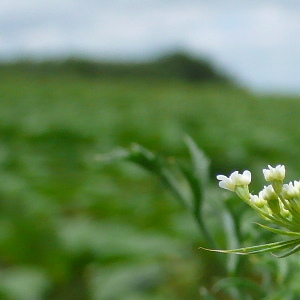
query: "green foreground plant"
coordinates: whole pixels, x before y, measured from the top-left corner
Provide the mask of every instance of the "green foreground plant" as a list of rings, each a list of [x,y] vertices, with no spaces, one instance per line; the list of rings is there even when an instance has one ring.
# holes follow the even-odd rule
[[[295,239],[256,246],[231,250],[210,250],[224,253],[247,254],[254,254],[266,252],[270,252],[289,249],[286,253],[275,256],[282,258],[300,251],[300,181],[289,182],[288,184],[282,184],[285,177],[285,166],[279,165],[274,168],[269,165],[267,169],[263,169],[263,173],[266,181],[272,183],[264,188],[258,195],[253,195],[249,193],[249,185],[251,181],[251,173],[247,170],[241,174],[235,171],[228,177],[221,175],[216,176],[220,180],[219,185],[220,187],[234,192],[253,209],[265,220],[280,227],[280,229],[259,224],[261,227],[274,233],[291,237],[295,237]]]
[[[246,295],[250,299],[261,299],[267,295],[267,291],[273,288],[272,283],[267,287],[257,282],[257,274],[254,268],[249,267],[249,260],[244,256],[231,255],[227,256],[220,256],[217,252],[245,254],[263,253],[268,251],[283,250],[290,247],[295,247],[289,253],[285,253],[282,257],[295,252],[300,242],[300,234],[295,212],[297,208],[291,204],[287,205],[286,201],[272,199],[267,202],[266,197],[271,197],[271,188],[267,187],[257,196],[250,194],[248,188],[251,178],[251,174],[248,170],[241,174],[235,172],[229,177],[219,175],[220,186],[235,192],[265,219],[288,229],[287,231],[258,224],[263,228],[275,233],[298,237],[292,240],[245,248],[239,248],[243,240],[243,236],[240,225],[244,222],[243,218],[244,208],[237,210],[230,201],[218,201],[218,209],[214,209],[215,217],[219,217],[223,224],[222,228],[217,232],[212,230],[209,216],[207,214],[207,206],[214,206],[206,201],[209,195],[209,161],[191,138],[187,137],[186,141],[191,157],[191,164],[187,165],[177,162],[174,158],[166,157],[152,152],[139,145],[135,144],[127,149],[119,148],[108,154],[99,156],[98,160],[107,162],[126,161],[134,163],[156,176],[172,193],[179,202],[193,215],[201,234],[201,244],[207,249],[217,248],[225,242],[230,247],[237,250],[223,250],[199,251],[201,263],[205,265],[206,277],[201,284],[200,292],[203,299],[223,299],[222,292],[234,299],[240,299]],[[265,175],[279,194],[274,193],[284,199],[293,189],[288,185],[284,185],[281,189],[282,181],[283,167],[279,167],[265,171]],[[263,277],[270,276],[270,270],[266,269]],[[248,267],[248,272],[244,272]]]
[[[209,180],[209,162],[203,153],[189,137],[186,140],[191,156],[194,169],[192,170],[177,163],[172,158],[166,159],[162,156],[154,153],[143,147],[137,144],[133,144],[129,149],[120,148],[108,154],[97,157],[102,161],[112,161],[125,160],[130,161],[140,166],[158,177],[162,182],[173,194],[183,206],[191,211],[196,221],[198,226],[208,245],[215,245],[208,231],[202,215],[202,204],[204,197],[205,187]]]

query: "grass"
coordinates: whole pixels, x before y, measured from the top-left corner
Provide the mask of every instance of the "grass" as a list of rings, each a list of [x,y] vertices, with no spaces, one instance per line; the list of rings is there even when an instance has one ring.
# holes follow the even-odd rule
[[[300,141],[298,123],[299,99],[273,96],[258,96],[242,89],[222,84],[196,83],[168,80],[99,79],[68,75],[28,75],[2,72],[0,80],[0,172],[1,176],[0,191],[0,263],[0,291],[5,299],[198,299],[198,289],[210,277],[209,268],[203,266],[199,254],[201,239],[191,218],[149,174],[129,164],[101,165],[93,160],[95,155],[109,151],[117,146],[127,146],[133,142],[186,162],[188,152],[182,138],[186,133],[193,137],[199,146],[211,160],[212,195],[221,196],[214,188],[217,184],[213,177],[219,173],[227,174],[236,169],[248,169],[257,173],[268,164],[281,163],[289,170],[288,179],[299,176],[300,162],[297,151]],[[288,268],[288,262],[281,266],[265,255],[247,261],[252,271],[251,280],[260,284],[264,294],[280,294],[285,284],[292,294],[298,292],[293,275],[299,274],[299,266],[277,275],[278,270]],[[244,241],[264,240],[248,223],[243,225]],[[226,298],[223,291],[240,282],[221,282],[214,296]],[[221,235],[219,220],[213,220],[215,234]],[[220,243],[226,243],[223,236]]]

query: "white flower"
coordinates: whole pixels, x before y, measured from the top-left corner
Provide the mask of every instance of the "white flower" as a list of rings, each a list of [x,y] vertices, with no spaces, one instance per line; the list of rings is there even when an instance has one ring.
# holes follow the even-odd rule
[[[251,175],[250,171],[247,170],[242,173],[244,174],[239,174],[238,171],[233,172],[229,177],[227,177],[223,175],[219,175],[218,174],[217,179],[220,180],[219,185],[220,187],[231,191],[235,191],[236,186],[246,186],[250,184],[251,180]]]
[[[264,186],[264,189],[260,192],[259,193],[259,197],[260,197],[266,200],[267,201],[275,199],[278,199],[278,197],[273,188],[272,185],[267,185],[269,186]]]
[[[299,190],[299,194],[300,192],[300,181],[294,181],[294,187]]]
[[[254,195],[250,194],[250,201],[256,205],[257,207],[261,208],[266,204],[266,200],[262,198],[261,192],[258,196],[256,195]]]
[[[292,182],[291,182],[288,184],[284,184],[283,187],[282,193],[284,197],[284,198],[289,199],[297,197],[300,195],[299,188],[299,182],[295,181],[294,182],[294,186]]]
[[[283,165],[279,165],[274,168],[269,165],[268,166],[269,169],[263,169],[263,173],[266,181],[270,182],[275,180],[279,181],[283,181],[283,180],[285,176],[285,166]]]

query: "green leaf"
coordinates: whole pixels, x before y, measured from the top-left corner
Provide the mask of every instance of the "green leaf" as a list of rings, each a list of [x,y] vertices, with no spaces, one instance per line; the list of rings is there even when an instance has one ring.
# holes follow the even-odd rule
[[[300,239],[294,239],[292,240],[284,241],[271,243],[262,245],[248,247],[236,249],[228,250],[222,250],[208,249],[201,247],[198,249],[202,249],[215,252],[224,253],[231,253],[243,255],[252,254],[262,253],[274,251],[283,250],[297,245],[300,244]]]
[[[256,223],[256,224],[265,229],[274,233],[278,234],[285,235],[293,237],[300,237],[300,232],[288,231],[273,228],[259,223]]]
[[[107,154],[98,156],[97,159],[103,162],[108,162],[110,163],[125,160],[129,161],[141,167],[147,171],[158,177],[159,180],[172,192],[176,199],[180,201],[182,205],[186,207],[190,207],[192,202],[192,192],[189,184],[185,176],[179,167],[176,163],[150,151],[147,149],[137,144],[133,144],[128,150],[122,148],[118,148],[115,150]]]
[[[188,136],[186,138],[186,143],[188,147],[191,156],[192,164],[192,171],[188,170],[183,170],[184,173],[189,182],[193,195],[193,209],[194,215],[202,230],[205,226],[202,216],[202,203],[204,199],[205,188],[208,181],[209,166],[209,162],[202,151],[198,148],[194,141]]]
[[[281,255],[278,255],[272,254],[278,258],[283,258],[291,255],[295,253],[300,251],[300,244],[294,247],[294,248],[287,252]]]
[[[208,184],[209,180],[209,169],[210,163],[208,159],[203,152],[198,147],[191,137],[187,136],[186,136],[185,140],[189,150],[191,156],[192,162],[194,168],[194,172],[195,176],[198,180],[203,189]]]
[[[229,248],[235,248],[241,245],[239,244],[238,231],[238,225],[230,209],[225,205],[224,204],[224,208],[222,211],[222,217],[224,229],[224,231],[226,235],[227,244]],[[239,261],[239,257],[234,255],[230,255],[228,258],[227,263],[228,269],[230,270],[231,274],[234,274],[237,268]]]
[[[193,194],[193,214],[204,237],[211,247],[214,247],[215,243],[208,230],[206,224],[202,215],[202,204],[204,200],[206,187],[209,181],[209,160],[204,154],[198,147],[191,137],[186,136],[185,140],[189,150],[192,162],[192,171],[188,170],[182,170],[189,183]]]

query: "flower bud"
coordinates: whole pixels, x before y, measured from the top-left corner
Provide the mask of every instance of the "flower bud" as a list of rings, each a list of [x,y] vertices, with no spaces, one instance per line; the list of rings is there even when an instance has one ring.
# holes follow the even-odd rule
[[[266,200],[269,207],[273,214],[279,214],[281,209],[277,194],[275,192],[271,184],[270,186],[265,186],[263,190],[259,193],[259,196]]]

